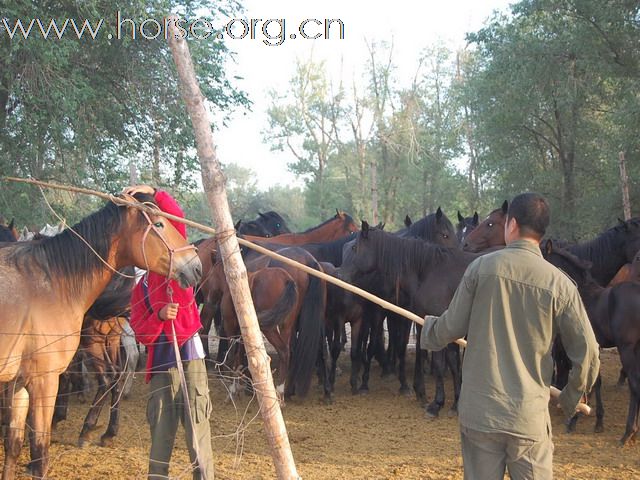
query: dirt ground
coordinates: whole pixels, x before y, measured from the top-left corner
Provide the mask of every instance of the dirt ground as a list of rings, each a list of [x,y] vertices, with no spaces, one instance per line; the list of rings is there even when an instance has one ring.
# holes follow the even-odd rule
[[[462,479],[462,472],[457,419],[444,415],[435,420],[427,420],[413,396],[399,396],[396,378],[381,378],[378,366],[374,366],[370,383],[371,393],[365,396],[352,396],[348,384],[349,356],[342,355],[341,360],[342,375],[337,380],[335,402],[331,405],[323,405],[319,391],[315,391],[302,403],[291,402],[286,405],[284,414],[299,474],[306,479]],[[606,351],[602,353],[603,368],[603,395],[605,402],[605,433],[593,434],[594,418],[581,419],[575,434],[565,434],[561,412],[555,406],[551,407],[555,446],[555,479],[605,479],[640,478],[640,458],[637,444],[619,448],[617,441],[623,433],[627,410],[628,391],[615,386],[619,365],[616,351]],[[70,419],[60,424],[52,439],[50,477],[57,479],[137,479],[145,477],[150,433],[144,418],[148,388],[141,373],[136,376],[132,398],[123,401],[120,433],[112,448],[104,448],[95,444],[82,449],[76,447],[77,436],[88,406],[73,399]],[[214,412],[211,420],[217,479],[270,479],[275,477],[255,399],[243,395],[234,404],[225,400],[225,389],[220,379],[212,374],[210,382]],[[180,433],[170,469],[172,478],[192,478],[184,438]],[[24,472],[28,451],[26,444],[22,454],[20,471]],[[106,423],[104,419],[94,437],[97,443]],[[433,395],[433,382],[428,378],[428,393]],[[450,384],[448,380],[448,396],[446,408],[450,405]]]

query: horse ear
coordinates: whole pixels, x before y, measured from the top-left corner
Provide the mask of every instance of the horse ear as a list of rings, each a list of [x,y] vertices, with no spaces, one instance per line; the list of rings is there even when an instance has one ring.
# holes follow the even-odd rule
[[[618,217],[619,227],[622,227],[623,229],[628,231],[629,227],[628,229],[629,225],[628,222],[627,222],[623,220]]]
[[[544,255],[545,257],[550,255],[553,251],[553,247],[552,240],[548,238],[544,244]]]
[[[502,205],[502,212],[505,214],[509,213],[508,212],[508,202],[509,201],[505,200]]]
[[[380,222],[378,226],[379,231],[380,230],[384,230],[386,224],[382,222]]]
[[[362,236],[363,238],[367,238],[368,237],[369,227],[369,223],[364,220],[362,220],[361,229]]]
[[[11,222],[9,223],[8,227],[11,231],[14,227],[14,220],[16,219],[12,218]]]
[[[406,228],[407,226],[407,228],[411,226],[413,222],[412,221],[408,214],[405,216],[404,223]]]
[[[269,219],[268,218],[266,215],[260,212],[258,212],[259,217],[265,220]]]
[[[443,215],[443,213],[440,206],[437,208],[436,215],[436,220],[439,222]]]
[[[336,208],[336,216],[337,218],[341,218],[342,216],[342,214],[339,209]]]
[[[473,221],[473,225],[477,226],[479,223],[479,216],[477,210],[475,213],[474,211]]]
[[[459,210],[457,212],[457,216],[459,223],[464,223],[464,218],[461,214]]]
[[[238,222],[236,223],[234,227],[236,231],[239,230],[240,226],[242,222],[242,220],[238,220]]]

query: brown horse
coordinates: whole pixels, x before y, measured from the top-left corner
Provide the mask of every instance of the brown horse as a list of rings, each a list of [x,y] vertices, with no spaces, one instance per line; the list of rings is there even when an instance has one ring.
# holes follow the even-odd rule
[[[336,215],[330,219],[304,232],[283,234],[268,238],[268,242],[278,246],[270,249],[276,250],[286,245],[302,245],[317,242],[329,242],[353,235],[358,231],[358,227],[351,216],[343,212],[337,211]],[[208,285],[209,270],[214,263],[210,259],[211,252],[215,252],[217,244],[217,237],[211,237],[198,243],[198,251],[203,267],[203,281],[199,287],[198,297],[203,303],[201,314],[203,342],[205,349],[208,355],[208,336],[220,298],[218,293]],[[267,239],[263,237],[245,235],[245,239],[262,245]],[[245,247],[241,247],[244,255],[248,255],[252,259],[260,256]]]
[[[471,252],[481,252],[490,248],[505,245],[504,232],[504,225],[508,211],[508,202],[505,200],[500,208],[494,210],[479,224],[471,231],[466,236],[463,243],[463,250]]]
[[[321,338],[326,292],[324,283],[300,270],[272,260],[267,257],[260,257],[248,263],[247,267],[251,290],[261,330],[279,354],[279,373],[276,382],[278,393],[296,394],[302,396],[306,395],[309,385],[309,378],[316,360]],[[209,252],[211,266],[205,282],[212,298],[221,303],[221,311],[223,319],[223,331],[226,338],[240,333],[237,319],[223,270],[223,266],[215,251]],[[283,255],[311,266],[319,266],[308,252],[295,247],[289,247],[278,251]],[[226,342],[221,341],[219,361],[227,354]]]
[[[4,294],[0,299],[0,350],[3,354],[0,364],[0,380],[3,384],[4,466],[2,479],[13,479],[24,438],[27,418],[31,433],[30,438],[31,460],[29,466],[32,475],[41,479],[47,474],[51,425],[59,376],[68,366],[78,346],[84,314],[108,284],[114,271],[131,264],[175,279],[184,287],[195,284],[201,276],[201,266],[195,251],[165,217],[145,213],[133,207],[118,206],[112,202],[58,235],[40,241],[20,243],[0,249],[0,281]],[[136,195],[136,200],[150,203],[154,200],[150,196]]]
[[[280,402],[284,404],[285,383],[287,378],[291,356],[290,341],[295,330],[295,321],[299,312],[299,302],[298,289],[296,283],[286,271],[280,268],[268,267],[254,272],[248,272],[248,280],[260,328],[262,332],[277,352],[279,361],[278,368],[278,373],[275,380],[276,389]],[[226,281],[223,280],[224,290],[221,301],[221,311],[225,335],[232,338],[240,336],[240,326],[230,293]],[[236,371],[244,356],[244,349],[242,344],[236,344],[229,353],[231,357],[229,364],[232,371]],[[230,390],[231,394],[235,393],[235,383]]]

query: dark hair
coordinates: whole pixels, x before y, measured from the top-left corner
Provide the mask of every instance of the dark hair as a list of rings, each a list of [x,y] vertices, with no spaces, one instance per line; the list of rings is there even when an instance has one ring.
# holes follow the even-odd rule
[[[520,229],[521,234],[527,236],[533,236],[540,240],[544,236],[550,221],[550,211],[549,206],[545,198],[539,194],[531,192],[527,192],[516,196],[509,205],[508,214],[508,218],[515,218]]]

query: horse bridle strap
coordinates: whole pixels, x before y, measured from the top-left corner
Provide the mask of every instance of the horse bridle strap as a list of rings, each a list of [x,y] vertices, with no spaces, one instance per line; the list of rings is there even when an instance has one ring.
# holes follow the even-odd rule
[[[160,230],[155,226],[147,213],[143,210],[141,212],[147,221],[148,225],[143,234],[142,239],[142,250],[144,261],[148,271],[149,264],[146,255],[145,244],[148,234],[152,230],[156,233],[169,252],[169,268],[167,277],[170,277],[173,269],[173,264],[174,254],[178,252],[192,249],[196,250],[195,246],[190,244],[177,248],[172,248]]]

